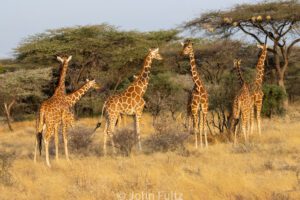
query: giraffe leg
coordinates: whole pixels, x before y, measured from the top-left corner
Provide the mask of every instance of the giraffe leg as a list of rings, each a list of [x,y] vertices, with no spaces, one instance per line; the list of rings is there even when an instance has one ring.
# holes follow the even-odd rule
[[[45,134],[44,140],[45,148],[46,159],[46,163],[48,167],[51,167],[49,159],[49,144],[50,138],[53,133],[53,131],[50,125],[49,127],[47,127]]]
[[[67,130],[67,124],[64,123],[62,127],[62,132],[64,141],[65,155],[68,162],[69,160],[68,145]]]
[[[59,158],[58,157],[58,145],[59,141],[58,136],[58,126],[56,125],[54,129],[55,143],[55,148],[56,156],[56,160],[57,162]]]
[[[107,154],[106,146],[107,144],[107,128],[108,124],[106,120],[106,122],[104,130],[104,143],[103,148],[104,156],[108,155]]]
[[[238,125],[234,126],[234,145],[236,145],[237,141],[237,126]]]
[[[113,135],[110,131],[108,134],[108,135],[110,138],[111,143],[114,155],[115,153],[116,155],[116,151],[113,139]]]
[[[253,133],[254,121],[255,116],[254,115],[254,106],[251,107],[250,116],[250,135],[254,134]]]
[[[261,112],[262,104],[260,103],[256,106],[257,114],[257,124],[259,136],[261,136]]]
[[[195,138],[195,147],[197,150],[198,146],[198,137],[197,139],[198,131],[198,117],[197,113],[195,114],[193,114],[192,118],[193,116],[193,130]]]
[[[111,143],[114,155],[115,154],[116,154],[115,146],[114,143],[113,138],[113,134],[112,134],[114,130],[116,122],[117,119],[114,117],[112,117],[109,121],[109,123],[107,129],[107,134],[110,138]]]
[[[200,111],[200,116],[199,114],[200,117],[198,125],[198,128],[199,126],[201,127],[197,129],[199,130],[200,139],[200,146],[202,150],[203,146],[203,121],[202,123],[203,119],[203,113],[204,112]]]
[[[245,143],[247,143],[247,136],[246,129],[247,121],[245,117],[245,115],[243,112],[242,117],[242,129],[244,137]]]
[[[34,159],[34,163],[36,163],[37,152],[38,144],[38,138],[36,134],[35,141],[35,146]]]
[[[205,137],[205,146],[207,149],[208,145],[207,136],[206,121],[207,114],[205,113],[203,113],[202,129],[203,132]]]
[[[139,150],[142,151],[142,148],[140,134],[140,128],[139,124],[141,116],[141,114],[136,114],[135,117],[135,131],[138,138],[138,140]]]
[[[45,143],[45,147],[46,161],[48,167],[51,167],[49,159],[49,142],[50,141],[46,140],[43,142]]]

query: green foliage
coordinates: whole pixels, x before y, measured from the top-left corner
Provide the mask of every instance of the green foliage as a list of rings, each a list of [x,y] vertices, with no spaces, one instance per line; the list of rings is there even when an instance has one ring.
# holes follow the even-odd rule
[[[0,74],[5,73],[5,71],[4,67],[0,65]]]
[[[180,82],[176,82],[176,81],[172,79],[172,76],[175,76],[175,74],[170,72],[163,72],[165,73],[160,73],[152,76],[150,82],[148,90],[145,97],[147,102],[147,110],[151,112],[154,116],[158,116],[161,112],[162,111],[169,111],[173,114],[177,111],[181,109],[184,104],[182,97],[184,97],[184,92]]]
[[[162,47],[171,41],[178,39],[176,30],[171,30],[151,32],[125,31],[121,31],[114,27],[106,24],[100,25],[65,28],[53,30],[49,30],[44,33],[32,36],[24,40],[15,50],[17,62],[27,66],[31,64],[32,68],[40,68],[54,65],[58,67],[52,68],[52,73],[53,79],[43,91],[47,96],[51,96],[58,81],[59,71],[59,64],[56,60],[56,56],[65,54],[72,55],[72,60],[70,63],[66,79],[66,86],[67,92],[73,91],[80,87],[86,79],[95,79],[103,88],[104,93],[88,93],[76,106],[75,111],[79,114],[90,115],[98,112],[101,104],[107,96],[112,94],[116,91],[122,91],[133,80],[132,76],[140,71],[145,57],[149,48],[158,47]],[[164,67],[161,63],[158,69],[157,62],[154,62],[152,68],[152,73],[159,73]]]
[[[17,113],[21,116],[25,114],[31,114],[36,111],[40,101],[45,98],[43,91],[45,85],[50,81],[51,77],[51,68],[46,68],[42,69],[19,70],[15,72],[8,72],[0,75],[0,102],[1,108],[4,103],[9,103],[14,99],[18,102],[14,109],[15,113]]]
[[[276,85],[271,85],[265,84],[263,87],[264,97],[263,102],[262,113],[267,116],[270,117],[271,117],[275,114],[283,114],[284,110],[283,106],[282,104],[285,98],[287,98],[282,88]]]

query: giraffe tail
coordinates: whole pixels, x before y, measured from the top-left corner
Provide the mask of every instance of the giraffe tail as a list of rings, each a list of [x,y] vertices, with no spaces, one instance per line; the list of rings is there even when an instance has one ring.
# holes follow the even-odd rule
[[[42,142],[43,136],[42,131],[43,133],[44,116],[43,112],[40,112],[37,118],[36,127],[37,130],[36,139],[39,152],[40,156],[41,155],[42,147]]]
[[[42,147],[42,141],[43,137],[42,132],[38,132],[36,136],[38,146],[39,152],[40,156],[41,155]]]
[[[106,103],[105,101],[102,108],[102,112],[100,117],[98,121],[94,130],[94,133],[100,126],[101,128],[101,122],[103,117],[104,111],[106,104]]]

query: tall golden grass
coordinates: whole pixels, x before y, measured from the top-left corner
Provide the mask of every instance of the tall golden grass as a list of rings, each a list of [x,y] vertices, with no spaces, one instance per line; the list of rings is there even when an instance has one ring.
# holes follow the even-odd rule
[[[60,159],[57,163],[52,154],[51,158],[52,168],[47,168],[43,155],[35,165],[32,160],[34,147],[34,121],[13,123],[16,132],[10,133],[4,125],[0,127],[0,155],[9,155],[13,158],[11,167],[5,170],[0,168],[0,199],[99,199],[103,200],[124,199],[158,199],[185,199],[190,200],[228,199],[236,200],[273,199],[277,200],[300,199],[300,139],[299,106],[287,118],[263,119],[263,134],[260,138],[256,135],[252,136],[249,144],[240,143],[235,147],[229,143],[221,143],[215,144],[204,150],[194,150],[192,141],[187,144],[188,154],[183,155],[176,152],[145,154],[135,150],[130,157],[114,156],[103,157],[97,154],[84,155],[71,153],[71,163],[66,162],[62,151],[60,151]],[[152,132],[150,117],[146,117],[142,125],[143,139]],[[96,123],[96,119],[82,119],[76,122],[76,126],[85,126],[92,129]],[[92,144],[101,152],[102,146],[102,130],[98,130]],[[10,174],[8,179],[3,179],[4,173]]]

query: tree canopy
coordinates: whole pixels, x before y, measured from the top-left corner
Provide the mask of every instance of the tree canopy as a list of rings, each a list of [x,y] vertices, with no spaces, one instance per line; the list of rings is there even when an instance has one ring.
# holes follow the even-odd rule
[[[184,26],[185,28],[189,28],[195,31],[198,30],[205,30],[210,35],[218,35],[223,37],[227,37],[241,33],[245,34],[253,39],[258,43],[263,44],[267,38],[271,45],[267,50],[273,54],[273,66],[277,73],[277,77],[278,85],[281,86],[286,94],[285,78],[289,63],[289,59],[293,50],[293,48],[300,40],[300,3],[296,0],[290,0],[288,1],[266,1],[254,4],[245,4],[237,5],[229,10],[208,12],[195,19],[188,22]]]

